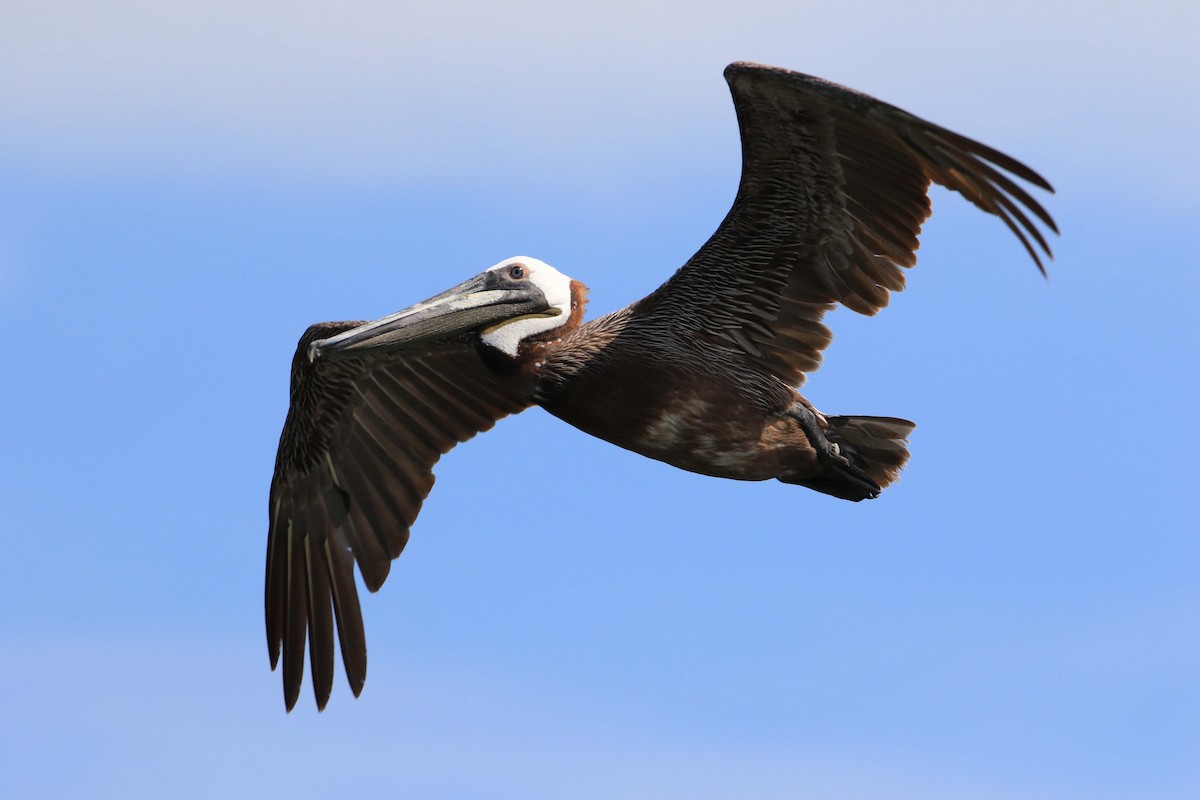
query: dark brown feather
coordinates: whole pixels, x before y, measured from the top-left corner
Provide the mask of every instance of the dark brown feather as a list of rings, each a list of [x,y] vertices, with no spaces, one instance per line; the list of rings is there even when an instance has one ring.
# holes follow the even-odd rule
[[[716,233],[667,283],[631,308],[630,326],[669,326],[672,332],[710,342],[715,348],[740,350],[749,360],[795,388],[820,364],[820,352],[832,338],[820,320],[837,303],[867,315],[877,313],[905,283],[903,269],[915,265],[920,229],[931,210],[927,191],[931,181],[950,188],[1009,226],[1043,272],[1042,255],[1052,255],[1045,237],[1026,211],[1054,232],[1058,232],[1048,212],[1001,169],[1044,190],[1053,190],[1036,172],[1007,155],[851,89],[797,72],[738,62],[725,70],[739,120],[743,155],[742,177],[735,202]]]
[[[291,404],[281,437],[271,489],[265,600],[267,638],[273,669],[282,655],[286,707],[294,707],[303,679],[305,642],[308,637],[317,707],[327,703],[332,683],[335,623],[348,681],[357,696],[366,678],[366,646],[352,564],[357,563],[365,585],[373,592],[383,584],[434,481],[432,468],[443,453],[531,402],[518,390],[485,367],[470,337],[449,338],[422,348],[369,357],[308,360],[308,345],[361,324],[342,322],[314,325],[301,337],[292,365]]]
[[[327,498],[324,504],[310,504],[307,509],[310,519],[308,528],[309,534],[303,542],[306,567],[305,579],[308,585],[310,662],[312,666],[312,680],[319,707],[324,705],[319,698],[328,698],[332,686],[334,666],[334,623],[331,604],[331,586],[330,573],[326,558],[326,531],[333,527],[326,510],[331,502]]]

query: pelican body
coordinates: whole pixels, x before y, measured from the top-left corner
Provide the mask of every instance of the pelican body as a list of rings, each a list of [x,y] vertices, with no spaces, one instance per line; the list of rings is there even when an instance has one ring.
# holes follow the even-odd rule
[[[303,333],[293,361],[290,404],[271,485],[265,616],[272,669],[282,657],[286,708],[294,707],[302,681],[307,637],[317,706],[323,709],[331,692],[336,632],[350,686],[357,696],[365,681],[366,645],[354,576],[355,563],[369,591],[380,588],[434,482],[432,468],[442,454],[508,415],[536,405],[583,431],[636,453],[703,475],[751,481],[774,479],[854,501],[877,497],[906,464],[912,422],[892,417],[826,416],[796,392],[832,337],[821,318],[838,304],[870,316],[905,286],[903,269],[915,265],[920,227],[931,211],[926,192],[931,181],[949,187],[1006,223],[1044,273],[1039,251],[1051,255],[1044,236],[1026,212],[1057,232],[1048,213],[1005,172],[1051,192],[1049,183],[1017,160],[861,93],[799,73],[739,62],[726,70],[739,120],[743,153],[742,179],[732,208],[711,239],[658,290],[627,307],[585,323],[586,288],[551,266],[530,256],[506,259],[446,292],[377,321],[318,323]]]

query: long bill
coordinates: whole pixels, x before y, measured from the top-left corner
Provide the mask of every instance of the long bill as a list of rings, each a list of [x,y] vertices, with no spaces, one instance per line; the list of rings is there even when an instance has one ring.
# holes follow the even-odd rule
[[[416,305],[332,337],[314,342],[309,349],[309,361],[319,357],[343,355],[363,355],[370,351],[383,351],[415,346],[433,340],[484,328],[513,317],[544,313],[552,309],[541,289],[531,282],[502,286],[496,272],[488,271]]]

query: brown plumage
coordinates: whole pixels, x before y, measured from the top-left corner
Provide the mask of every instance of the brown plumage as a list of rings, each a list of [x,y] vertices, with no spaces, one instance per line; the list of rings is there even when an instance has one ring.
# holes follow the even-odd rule
[[[265,618],[272,668],[283,658],[285,701],[290,710],[299,695],[307,637],[317,704],[323,708],[331,691],[336,629],[350,686],[357,696],[365,680],[366,648],[352,565],[372,592],[382,586],[434,481],[432,468],[442,453],[533,403],[589,433],[636,452],[700,474],[748,480],[776,479],[851,500],[869,499],[895,480],[908,457],[906,438],[914,424],[897,418],[824,416],[795,391],[818,365],[831,335],[821,320],[836,304],[874,315],[904,286],[903,268],[915,265],[920,227],[931,211],[926,191],[932,181],[948,187],[1006,223],[1044,273],[1041,255],[1051,251],[1032,217],[1056,232],[1048,213],[1003,171],[1051,192],[1049,184],[1032,170],[1004,154],[848,88],[782,69],[739,63],[726,69],[739,121],[743,153],[742,179],[732,208],[710,240],[656,292],[626,308],[582,325],[585,289],[536,259],[512,258],[450,291],[377,322],[324,323],[304,332],[293,363],[291,397],[271,487]]]

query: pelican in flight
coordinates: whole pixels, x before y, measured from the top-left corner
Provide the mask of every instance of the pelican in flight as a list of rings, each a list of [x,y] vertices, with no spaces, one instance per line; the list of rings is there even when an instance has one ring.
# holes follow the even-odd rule
[[[290,401],[270,489],[265,599],[266,630],[272,670],[282,657],[285,704],[293,708],[303,679],[306,638],[317,707],[324,708],[332,689],[336,638],[351,689],[358,696],[366,676],[366,645],[353,565],[371,593],[381,588],[434,482],[433,468],[441,454],[533,404],[592,435],[637,453],[702,475],[752,481],[775,479],[853,501],[872,499],[895,480],[908,458],[906,439],[915,424],[893,417],[825,415],[796,392],[832,338],[821,319],[838,304],[865,315],[878,313],[905,284],[904,269],[915,265],[921,224],[930,214],[930,182],[947,187],[1007,224],[1043,273],[1042,255],[1052,256],[1045,237],[1030,215],[1057,234],[1051,215],[1014,179],[1053,192],[1047,181],[1016,159],[861,93],[802,73],[738,62],[725,69],[739,123],[743,160],[740,184],[732,207],[712,237],[658,290],[620,310],[584,323],[585,286],[530,256],[509,258],[441,294],[377,321],[315,323],[301,336],[291,369]]]

